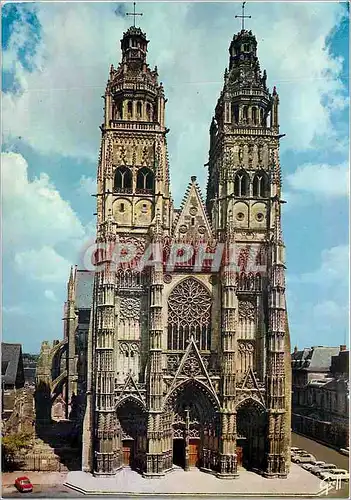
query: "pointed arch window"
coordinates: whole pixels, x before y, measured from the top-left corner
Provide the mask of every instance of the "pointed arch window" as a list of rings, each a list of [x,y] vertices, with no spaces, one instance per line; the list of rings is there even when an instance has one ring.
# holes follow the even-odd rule
[[[154,175],[152,171],[148,168],[144,167],[138,171],[137,176],[137,192],[142,193],[152,193],[154,190]]]
[[[132,173],[130,169],[124,166],[122,166],[117,168],[115,172],[114,183],[114,190],[118,192],[132,192]]]
[[[193,336],[200,350],[210,350],[211,342],[211,313],[212,299],[208,290],[199,281],[192,278],[187,278],[174,287],[168,299],[168,349],[184,351],[186,348],[191,337]]]
[[[137,118],[140,119],[142,118],[142,104],[139,100],[137,103]]]
[[[248,119],[248,108],[249,107],[245,106],[243,108],[243,119],[246,123]]]
[[[128,117],[129,119],[132,118],[133,112],[133,105],[131,101],[128,101],[127,105]]]
[[[253,182],[253,196],[256,197],[262,197],[267,198],[269,195],[269,183],[267,174],[263,171],[259,171],[254,177]]]
[[[249,194],[249,178],[248,174],[244,170],[240,170],[236,175],[235,177],[234,184],[234,195],[238,197],[242,197],[250,195]]]
[[[151,106],[150,103],[147,103],[146,106],[146,112],[147,120],[150,121],[152,120]]]
[[[260,125],[263,126],[265,125],[264,120],[264,111],[261,107],[260,110]]]
[[[256,107],[252,107],[252,123],[255,125],[257,125],[257,109]]]
[[[238,124],[239,120],[239,107],[238,105],[234,105],[233,108],[233,123]]]

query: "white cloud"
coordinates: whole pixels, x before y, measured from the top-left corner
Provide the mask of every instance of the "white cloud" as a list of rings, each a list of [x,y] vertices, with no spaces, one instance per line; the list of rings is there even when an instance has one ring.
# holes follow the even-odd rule
[[[15,153],[1,153],[1,175],[2,187],[4,250],[11,252],[22,248],[27,249],[32,247],[38,249],[46,245],[54,246],[59,243],[83,238],[85,233],[84,229],[77,215],[72,209],[68,201],[64,200],[49,178],[47,174],[43,173],[38,177],[31,180],[28,176],[28,165],[23,156]]]
[[[1,171],[2,183],[4,255],[14,262],[16,271],[30,278],[45,282],[65,283],[69,271],[69,267],[77,258],[91,232],[91,223],[86,229],[82,224],[77,215],[72,209],[68,201],[64,200],[47,175],[43,173],[38,177],[31,180],[28,175],[28,165],[23,156],[15,153],[2,153],[2,167]]]
[[[23,307],[16,305],[12,306],[3,306],[2,309],[3,313],[13,315],[19,316],[26,315],[27,313],[27,312]]]
[[[95,194],[97,189],[96,184],[96,179],[83,175],[80,180],[79,182],[79,186],[78,191],[79,193],[85,196],[88,194],[89,195]]]
[[[349,247],[346,245],[340,245],[322,251],[321,258],[321,264],[319,268],[309,273],[305,273],[300,276],[299,280],[308,283],[312,283],[324,286],[328,286],[338,284],[338,287],[343,286],[348,286],[349,265]]]
[[[317,164],[306,164],[299,166],[295,172],[287,176],[286,180],[289,187],[294,190],[307,192],[327,197],[337,197],[348,196],[349,192],[349,172],[347,163],[344,163],[339,165]]]
[[[347,317],[348,313],[348,309],[346,304],[340,304],[335,301],[331,300],[325,300],[313,306],[313,316],[320,321],[330,321],[337,322],[342,321]]]
[[[119,40],[129,21],[114,16],[115,4],[86,3],[42,4],[35,5],[41,28],[40,42],[31,60],[36,69],[30,73],[22,67],[17,56],[28,35],[28,24],[18,21],[5,54],[6,61],[15,61],[16,76],[25,92],[15,94],[6,93],[3,99],[5,135],[20,136],[38,151],[97,158],[99,140],[98,125],[102,120],[102,101],[100,97],[104,91],[110,63],[116,64],[120,61]],[[158,3],[144,2],[143,7],[144,15],[141,24],[150,39],[148,60],[151,66],[157,63],[168,99],[166,119],[171,131],[169,138],[172,171],[178,173],[173,183],[174,194],[187,183],[189,169],[198,174],[200,182],[204,183],[206,174],[202,165],[207,160],[208,142],[208,130],[212,114],[223,83],[223,72],[228,63],[228,48],[232,35],[240,28],[232,26],[237,4],[173,3]],[[258,38],[261,67],[267,69],[269,86],[277,85],[280,98],[280,122],[287,137],[283,146],[302,150],[311,146],[316,136],[333,137],[330,114],[346,105],[340,77],[342,66],[341,59],[333,56],[325,46],[326,38],[341,18],[342,7],[338,4],[298,3],[281,3],[255,4],[255,14],[249,25]],[[213,17],[215,8],[216,22]]]
[[[25,275],[31,279],[45,282],[58,283],[64,283],[67,279],[68,274],[71,263],[65,259],[52,248],[45,246],[38,250],[30,250],[16,253],[14,257],[15,265],[17,271]]]
[[[44,291],[44,296],[51,301],[56,302],[57,302],[57,299],[55,294],[51,289],[50,291],[49,289]]]

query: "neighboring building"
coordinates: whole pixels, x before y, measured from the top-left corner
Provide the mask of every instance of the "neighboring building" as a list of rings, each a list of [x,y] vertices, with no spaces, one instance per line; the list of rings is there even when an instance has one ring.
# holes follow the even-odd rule
[[[93,293],[94,272],[72,269],[67,287],[67,300],[64,306],[64,335],[62,341],[56,340],[51,344],[47,341],[42,342],[40,354],[38,358],[36,370],[36,381],[38,404],[37,419],[43,421],[58,420],[72,418],[77,411],[83,411],[86,392],[87,370],[87,342]],[[76,415],[75,420],[80,417]]]
[[[2,417],[5,421],[11,414],[15,405],[16,391],[24,387],[25,380],[24,375],[23,361],[21,344],[11,344],[2,342],[1,346],[2,350],[1,356],[2,372]]]
[[[340,348],[319,346],[298,351],[296,347],[292,355],[292,388],[293,392],[292,401],[292,428],[296,431],[340,448],[348,448],[349,434],[349,352],[343,344]]]
[[[290,461],[290,397],[291,379],[289,330],[285,306],[284,247],[281,230],[281,173],[279,159],[278,95],[275,88],[271,94],[266,84],[266,72],[261,73],[257,53],[257,41],[251,31],[242,30],[231,40],[229,65],[210,129],[209,175],[206,206],[194,176],[189,184],[180,209],[175,209],[171,198],[165,122],[165,95],[156,70],[149,69],[146,59],[148,42],[144,33],[133,25],[121,39],[122,60],[116,69],[111,67],[105,95],[105,113],[97,178],[97,243],[101,246],[124,245],[123,256],[132,245],[137,253],[133,261],[113,265],[110,254],[96,253],[98,267],[95,275],[75,269],[71,271],[64,317],[64,339],[53,347],[43,342],[37,373],[37,385],[42,387],[42,401],[52,402],[60,396],[68,403],[70,417],[81,421],[84,415],[82,461],[83,470],[99,475],[111,475],[124,466],[130,466],[151,477],[163,476],[175,463],[185,468],[196,466],[225,478],[237,477],[240,464],[271,477],[287,477]],[[140,271],[135,265],[151,243],[161,249],[162,261]],[[184,259],[171,269],[165,263],[177,245],[195,248],[196,258]],[[210,257],[194,270],[194,262],[201,258],[201,251],[213,252],[222,245],[226,251],[218,269],[213,270]],[[238,251],[234,261],[230,258],[234,243]],[[238,265],[233,273],[230,263]]]
[[[37,361],[39,356],[36,354],[23,353],[23,361],[24,373],[25,383],[27,386],[31,386],[31,387],[35,385],[35,378]]]

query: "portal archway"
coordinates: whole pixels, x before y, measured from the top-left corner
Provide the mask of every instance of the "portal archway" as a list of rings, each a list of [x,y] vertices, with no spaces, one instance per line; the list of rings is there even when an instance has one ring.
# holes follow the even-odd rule
[[[147,448],[147,440],[146,436],[147,426],[147,415],[141,403],[140,404],[133,398],[125,398],[117,408],[117,417],[120,430],[123,459],[123,465],[128,466],[137,470],[142,470],[144,466]]]
[[[242,454],[242,465],[248,469],[258,469],[262,470],[265,458],[265,441],[267,421],[267,415],[264,406],[250,398],[248,398],[241,403],[237,408],[237,454]]]
[[[172,415],[173,455],[173,464],[181,467],[187,470],[192,467],[202,467],[215,470],[217,463],[217,458],[219,442],[219,422],[218,413],[219,407],[214,396],[211,397],[210,390],[194,379],[185,382],[176,387],[167,400],[167,406]]]

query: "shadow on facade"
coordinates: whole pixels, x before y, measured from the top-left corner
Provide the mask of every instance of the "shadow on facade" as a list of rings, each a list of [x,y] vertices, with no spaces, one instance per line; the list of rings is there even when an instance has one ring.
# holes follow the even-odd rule
[[[82,424],[80,418],[80,401],[78,396],[73,395],[71,406],[71,410],[69,414],[69,419],[54,420],[51,415],[52,403],[50,388],[49,384],[40,381],[35,392],[36,423],[35,428],[36,436],[46,444],[42,459],[50,461],[50,457],[56,455],[60,463],[63,467],[69,470],[81,470],[82,436]]]

